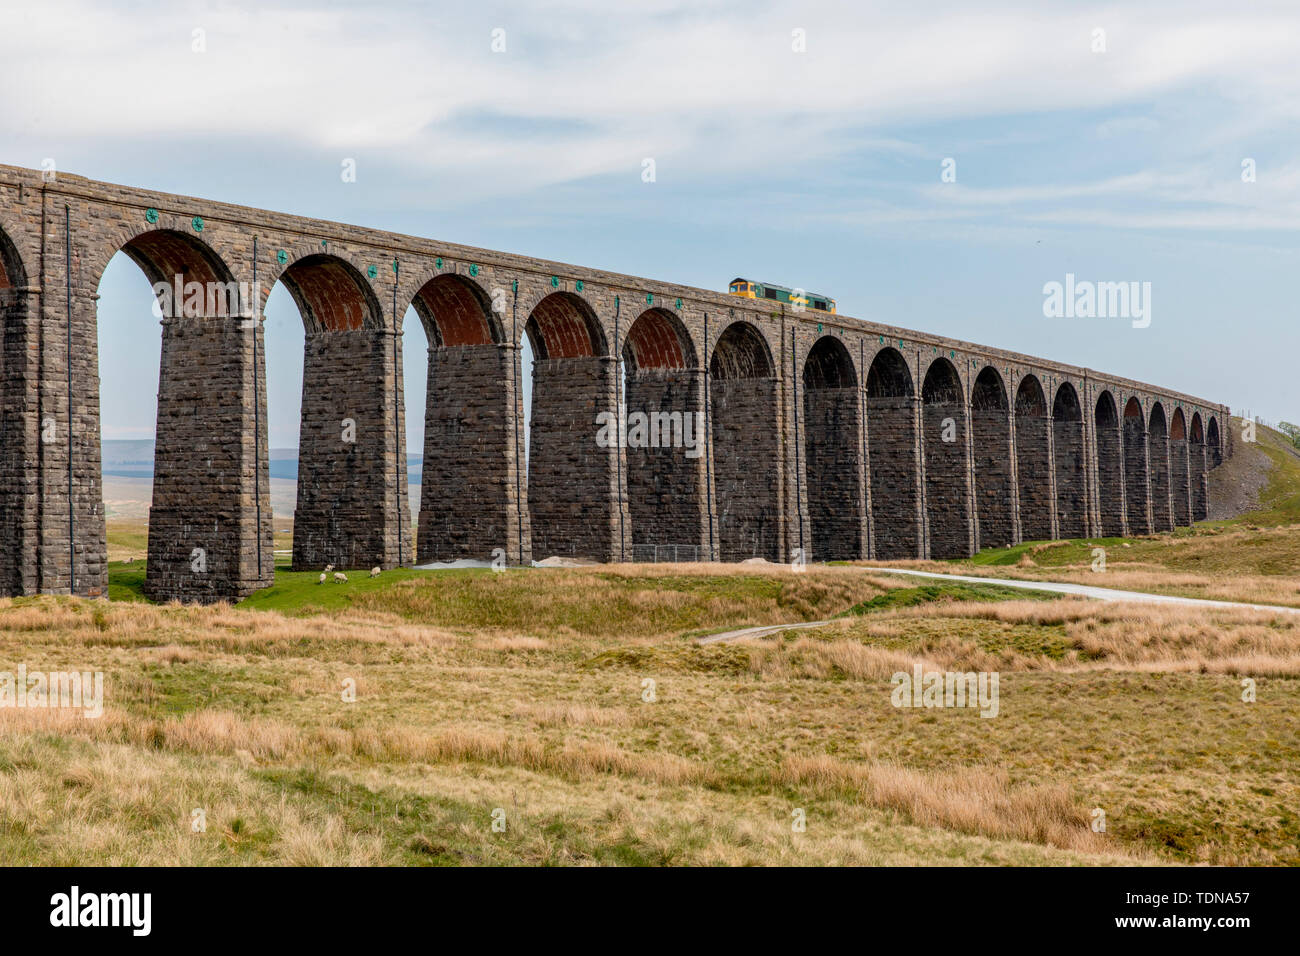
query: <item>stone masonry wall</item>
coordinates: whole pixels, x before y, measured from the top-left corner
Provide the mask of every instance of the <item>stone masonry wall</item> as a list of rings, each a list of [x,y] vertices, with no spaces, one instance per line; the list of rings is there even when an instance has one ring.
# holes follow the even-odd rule
[[[1012,456],[1010,417],[1006,407],[972,408],[972,451],[974,462],[976,502],[980,548],[999,547],[1015,542],[1015,531],[1012,506],[1014,499],[1011,468]]]
[[[37,305],[37,299],[27,289],[0,288],[0,595],[32,593],[37,587],[37,569],[30,556],[37,554],[38,528],[36,506],[39,500],[37,460],[39,437],[39,419],[32,411],[36,405],[37,360],[38,354],[34,323],[28,318]]]
[[[1123,435],[1119,427],[1115,425],[1106,426],[1098,425],[1096,432],[1098,483],[1102,536],[1117,537],[1124,535],[1125,525],[1125,490]]]
[[[868,440],[871,469],[870,476],[875,556],[878,560],[919,557],[918,496],[916,400],[910,397],[873,397],[868,399]]]
[[[1151,530],[1151,512],[1149,491],[1147,449],[1145,431],[1140,417],[1125,417],[1123,424],[1126,518],[1128,533],[1132,535],[1150,534]]]
[[[575,357],[535,361],[528,483],[528,499],[531,519],[533,559],[541,560],[551,556],[578,557],[602,561],[620,560],[620,530],[624,544],[630,543],[630,519],[625,509],[619,514],[617,479],[617,442],[601,448],[597,442],[597,413],[615,410],[615,362],[607,357]]]
[[[962,404],[954,403],[926,403],[923,407],[923,431],[922,442],[925,458],[925,499],[928,522],[929,556],[935,559],[966,557],[972,553],[972,527],[968,495],[967,441],[968,431]],[[955,440],[945,441],[945,421],[951,423],[948,427]]]
[[[687,545],[703,560],[707,554],[707,529],[705,517],[703,452],[707,436],[703,415],[703,371],[696,370],[648,368],[628,371],[625,388],[625,408],[629,423],[625,479],[627,505],[630,517],[630,540],[637,549],[637,559],[653,560],[655,553],[650,546]],[[656,428],[659,447],[647,447],[652,434],[637,435],[635,414],[644,413],[652,423],[656,414],[675,413],[681,422],[680,432],[670,419],[667,428]],[[683,447],[688,436],[694,449]]]
[[[1165,432],[1152,430],[1148,436],[1148,458],[1150,466],[1150,493],[1153,529],[1157,532],[1170,531],[1174,527],[1171,508],[1171,479],[1169,442]]]
[[[467,559],[492,561],[494,549],[503,549],[511,563],[519,563],[519,505],[524,489],[514,481],[514,440],[515,425],[509,385],[514,350],[495,345],[430,348],[429,355],[417,558],[421,563]]]
[[[1189,480],[1189,465],[1188,444],[1185,439],[1170,439],[1171,490],[1173,509],[1173,523],[1177,526],[1187,526],[1192,523],[1191,512],[1191,494]]]
[[[718,515],[720,561],[739,561],[755,557],[777,562],[783,559],[777,513],[780,476],[776,423],[778,380],[774,378],[713,380],[712,391],[715,501]]]
[[[1063,538],[1082,537],[1086,535],[1085,442],[1082,420],[1055,418],[1053,424],[1057,520],[1058,518],[1058,535]]]
[[[1205,448],[1203,442],[1190,442],[1189,447],[1189,464],[1192,516],[1192,520],[1199,521],[1204,520],[1208,517],[1207,500],[1207,482]]]
[[[398,476],[393,468],[397,432],[393,335],[382,330],[360,329],[306,334],[296,507],[294,519],[293,565],[296,570],[316,570],[332,564],[341,569],[393,568],[404,562],[397,552],[400,531],[404,558],[412,552],[409,524],[399,527],[398,493],[405,499],[405,472]]]
[[[148,557],[145,593],[154,600],[212,601],[248,594],[271,583],[273,571],[269,542],[270,510],[265,508],[262,539],[256,521],[256,483],[269,487],[269,474],[257,475],[261,464],[254,441],[254,407],[250,400],[254,370],[252,351],[254,331],[237,318],[171,318],[164,321],[152,503],[149,514]]]
[[[816,388],[803,391],[803,437],[811,536],[810,559],[819,561],[862,559],[860,527],[864,517],[862,513],[860,403],[857,388]]]
[[[1016,440],[1021,529],[1021,541],[1044,540],[1052,538],[1051,512],[1054,506],[1052,494],[1052,463],[1048,438],[1050,426],[1049,420],[1046,416],[1018,413],[1016,417]]]

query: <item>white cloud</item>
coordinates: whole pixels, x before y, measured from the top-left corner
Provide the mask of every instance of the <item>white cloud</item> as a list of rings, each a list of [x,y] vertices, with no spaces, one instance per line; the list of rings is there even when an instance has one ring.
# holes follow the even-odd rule
[[[967,3],[747,4],[670,0],[610,4],[584,0],[535,4],[526,11],[490,4],[446,10],[414,2],[331,7],[283,2],[246,8],[227,3],[95,5],[86,0],[49,0],[10,16],[0,43],[0,115],[11,138],[54,146],[69,140],[215,144],[252,137],[285,148],[351,156],[366,151],[391,168],[435,179],[459,200],[520,193],[603,175],[639,176],[641,159],[654,156],[665,183],[787,174],[827,167],[839,154],[923,157],[932,147],[898,132],[948,120],[984,122],[984,133],[964,134],[966,149],[999,140],[1007,117],[1117,113],[1082,125],[1090,150],[1137,134],[1182,145],[1179,168],[1099,177],[1070,170],[1011,187],[915,186],[873,211],[876,220],[939,218],[1042,204],[1131,201],[1245,204],[1238,225],[1277,221],[1264,201],[1293,209],[1299,187],[1292,177],[1243,197],[1226,182],[1212,186],[1203,151],[1216,135],[1262,136],[1300,115],[1300,15],[1282,3],[1226,12],[1209,3],[1075,4],[1059,9],[1006,0],[973,12]],[[1231,112],[1232,133],[1195,130],[1194,117],[1208,100]],[[1233,220],[1234,212],[1181,210],[1154,216],[1190,227]],[[1181,97],[1188,103],[1183,117],[1146,117],[1142,105]],[[490,52],[491,30],[506,29],[507,53]],[[1103,222],[1106,210],[1080,208],[1074,222]],[[1090,51],[1093,28],[1106,29],[1107,53]],[[791,30],[806,30],[807,53],[791,52]],[[192,30],[206,30],[207,53],[192,52]],[[1071,143],[1026,145],[1068,155]],[[3,156],[0,161],[36,165],[36,157]]]

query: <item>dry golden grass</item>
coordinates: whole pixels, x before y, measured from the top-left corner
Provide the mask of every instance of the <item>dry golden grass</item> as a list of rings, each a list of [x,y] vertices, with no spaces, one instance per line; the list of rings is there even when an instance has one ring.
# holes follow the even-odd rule
[[[592,569],[400,583],[340,612],[300,617],[232,608],[122,606],[53,597],[0,602],[0,668],[103,670],[106,710],[96,721],[65,711],[0,709],[0,856],[19,863],[247,864],[540,863],[725,864],[1299,862],[1300,695],[1296,622],[1271,614],[1057,601],[949,601],[849,615],[823,628],[700,648],[691,641],[705,620],[720,628],[825,618],[905,583],[852,568],[784,568]],[[919,661],[928,669],[1001,670],[1000,716],[985,720],[972,710],[895,709],[889,677]],[[572,593],[596,596],[610,606],[566,612]],[[1105,807],[1111,830],[1094,835],[1087,813]],[[1240,701],[1242,676],[1258,682],[1258,702]],[[206,832],[189,830],[194,808],[207,812]],[[791,830],[794,809],[807,812],[807,832]],[[494,809],[510,821],[504,834],[491,828]],[[414,608],[441,609],[428,622]],[[526,627],[509,624],[532,607]],[[356,703],[339,694],[347,680]]]
[[[824,755],[812,757],[788,757],[782,766],[781,777],[791,785],[807,785],[824,792],[847,790],[873,806],[901,811],[918,824],[945,828],[997,838],[1040,843],[1083,852],[1097,852],[1107,849],[1105,839],[1090,829],[1090,816],[1073,800],[1067,788],[1059,784],[1012,787],[1006,772],[995,768],[967,768],[954,772],[920,771],[892,764],[869,762],[851,763]]]

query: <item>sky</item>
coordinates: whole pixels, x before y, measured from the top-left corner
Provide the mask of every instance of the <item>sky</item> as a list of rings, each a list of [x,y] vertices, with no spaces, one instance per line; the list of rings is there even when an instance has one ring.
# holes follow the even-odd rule
[[[37,168],[44,163],[91,178],[380,228],[720,290],[736,275],[819,291],[838,299],[839,312],[1104,370],[1176,389],[1271,420],[1300,420],[1296,278],[1300,270],[1300,4],[1293,2],[968,2],[746,3],[703,0],[545,0],[533,3],[157,3],[0,0],[0,163]],[[100,284],[100,351],[104,437],[153,436],[160,332],[142,272],[120,254]],[[270,443],[296,446],[302,369],[302,319],[280,286],[266,307]],[[1076,280],[1150,283],[1150,322],[1044,315],[1045,284]],[[410,314],[404,344],[408,410],[422,407],[427,342]],[[408,449],[420,450],[421,415],[408,413]],[[340,175],[345,161],[355,161],[355,183]]]

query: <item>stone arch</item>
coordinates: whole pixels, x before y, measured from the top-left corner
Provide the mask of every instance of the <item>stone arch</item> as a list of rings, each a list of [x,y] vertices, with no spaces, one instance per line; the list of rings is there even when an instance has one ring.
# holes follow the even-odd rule
[[[704,456],[706,439],[703,405],[703,375],[690,334],[678,316],[669,309],[654,307],[645,309],[629,326],[621,348],[624,370],[624,407],[627,417],[626,482],[628,511],[631,523],[632,559],[640,561],[671,560],[700,555],[701,545],[707,545]]]
[[[525,332],[532,348],[535,362],[608,356],[608,349],[605,334],[594,311],[584,298],[572,292],[558,291],[545,296],[533,308],[525,325]]]
[[[760,329],[745,320],[732,321],[716,340],[709,362],[712,418],[713,468],[721,561],[737,561],[755,557],[776,561],[782,560],[779,517],[780,489],[780,447],[778,425],[778,386],[771,351]]]
[[[971,431],[975,486],[978,544],[980,548],[1005,546],[1014,542],[1013,487],[1011,464],[1011,424],[1007,392],[1001,376],[993,366],[984,366],[977,375],[972,388],[971,401]]]
[[[1188,526],[1192,523],[1189,450],[1185,415],[1181,406],[1177,406],[1170,421],[1169,436],[1169,453],[1171,477],[1170,481],[1172,501],[1173,523],[1177,526]]]
[[[1222,463],[1223,455],[1220,432],[1220,427],[1216,416],[1210,416],[1206,430],[1206,444],[1208,463],[1211,469]]]
[[[1097,450],[1098,490],[1102,535],[1108,537],[1121,537],[1124,533],[1125,497],[1123,436],[1116,402],[1110,390],[1103,390],[1098,394],[1094,415],[1094,422]]]
[[[382,329],[384,325],[383,311],[370,285],[356,268],[344,259],[332,254],[321,253],[306,256],[293,262],[278,276],[297,305],[309,336],[323,333]]]
[[[97,290],[112,257],[119,251],[135,263],[153,288],[162,320],[152,500],[149,510],[145,594],[155,600],[209,601],[237,599],[271,583],[273,568],[270,492],[263,407],[255,398],[265,396],[261,326],[245,327],[257,307],[255,291],[236,282],[232,268],[208,241],[177,229],[157,228],[128,235],[114,248],[107,244],[88,254],[95,264],[86,266]],[[97,392],[84,403],[83,412],[93,405],[94,429],[98,442],[100,406]],[[103,535],[102,504],[88,532],[93,539]],[[103,498],[98,474],[94,475],[95,498]],[[192,556],[202,553],[202,562],[196,565]]]
[[[1192,415],[1188,441],[1189,479],[1191,498],[1191,515],[1194,522],[1208,519],[1207,494],[1207,469],[1203,422],[1199,411],[1195,411]]]
[[[73,254],[80,260],[74,268],[73,283],[88,293],[98,289],[113,258],[122,252],[141,269],[151,287],[163,283],[172,288],[177,276],[205,284],[211,281],[230,283],[239,271],[235,265],[245,253],[233,247],[210,229],[200,234],[178,219],[175,224],[166,215],[158,223],[144,226],[134,220],[103,221],[103,234],[79,250],[77,246],[79,232],[73,210]],[[259,303],[248,303],[250,312]]]
[[[1043,387],[1037,375],[1027,374],[1021,380],[1016,392],[1016,451],[1022,540],[1043,540],[1053,537],[1051,514],[1055,506],[1052,493],[1052,458],[1050,450],[1048,407]]]
[[[178,276],[186,282],[195,281],[202,283],[225,283],[234,280],[231,270],[210,246],[193,236],[174,230],[158,229],[139,234],[122,246],[120,250],[139,266],[153,285],[173,286]]]
[[[1159,532],[1171,531],[1174,527],[1171,505],[1171,475],[1169,433],[1168,422],[1162,403],[1156,400],[1151,407],[1148,425],[1148,464],[1150,472],[1150,492],[1153,530]]]
[[[718,338],[710,360],[710,373],[712,378],[719,380],[759,379],[775,377],[774,364],[772,353],[765,337],[758,327],[745,320],[736,320],[729,324]]]
[[[866,557],[862,550],[865,503],[861,464],[861,411],[856,370],[847,348],[837,336],[824,335],[810,348],[802,370],[803,447],[811,534],[811,555],[818,560],[848,560]]]
[[[652,307],[642,312],[629,328],[622,351],[623,358],[629,372],[654,369],[663,370],[683,370],[696,369],[698,365],[695,347],[688,330],[676,314],[666,308]]]
[[[920,553],[916,399],[912,375],[902,354],[892,347],[885,347],[874,356],[867,375],[867,425],[872,512],[871,519],[874,557],[881,560],[918,557]]]
[[[1083,537],[1087,532],[1087,501],[1085,471],[1085,445],[1082,409],[1076,389],[1068,380],[1058,386],[1053,403],[1052,419],[1054,468],[1058,533],[1061,538]]]
[[[9,354],[11,350],[18,356],[26,350],[18,348],[21,338],[17,323],[25,319],[20,290],[26,289],[28,285],[27,272],[17,247],[4,228],[0,225],[0,413],[7,407],[6,385],[9,378]],[[6,425],[3,415],[0,415],[0,442],[2,442]],[[5,461],[0,457],[0,465]]]
[[[25,287],[28,283],[26,269],[17,246],[4,226],[0,224],[0,291]]]
[[[445,273],[433,277],[424,283],[412,299],[411,304],[419,317],[431,349],[501,344],[505,338],[500,318],[493,310],[491,300],[486,290],[471,278],[453,273]]]
[[[967,452],[967,427],[962,383],[953,363],[943,356],[931,361],[922,384],[922,410],[925,493],[929,556],[936,559],[968,557],[971,552],[971,518],[969,508]]]
[[[520,562],[526,551],[522,526],[523,478],[517,473],[520,407],[517,350],[508,347],[500,315],[494,311],[489,293],[474,279],[451,271],[428,278],[410,300],[428,340],[424,418],[424,436],[416,553],[419,563],[465,560],[492,560],[497,549],[503,550],[512,562]],[[465,507],[465,497],[448,489],[474,488],[474,507]]]
[[[529,424],[527,488],[533,558],[540,559],[556,556],[585,558],[601,561],[622,560],[628,548],[628,515],[618,476],[622,470],[616,372],[600,322],[590,304],[575,292],[555,291],[535,303],[525,322],[525,332],[533,353],[531,418]]]
[[[1146,428],[1142,405],[1137,397],[1130,397],[1125,406],[1123,416],[1124,469],[1126,485],[1126,515],[1129,534],[1136,535],[1151,533],[1151,517],[1149,471]]]

